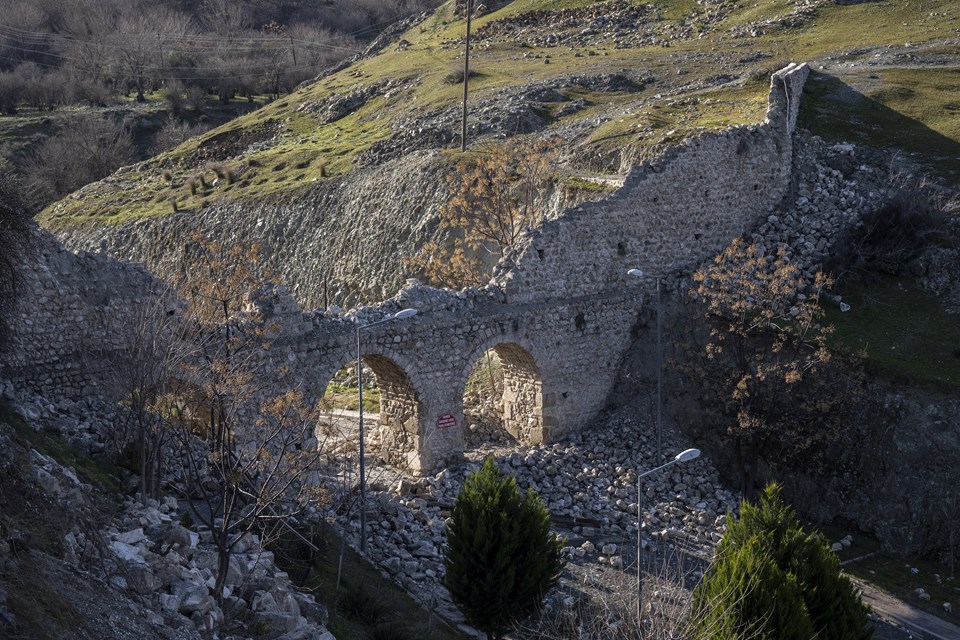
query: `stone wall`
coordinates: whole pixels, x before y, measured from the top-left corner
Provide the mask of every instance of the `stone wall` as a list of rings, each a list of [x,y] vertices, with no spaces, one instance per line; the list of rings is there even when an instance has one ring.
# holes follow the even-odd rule
[[[792,139],[802,88],[810,69],[805,64],[790,66],[772,75],[767,120],[761,125],[741,126],[687,140],[653,163],[644,163],[631,170],[623,186],[605,200],[583,204],[567,211],[531,234],[512,256],[499,265],[494,280],[503,287],[510,301],[519,302],[581,295],[623,285],[627,269],[638,268],[651,275],[686,269],[725,247],[731,239],[745,232],[782,200],[789,186],[792,166]]]
[[[132,310],[155,290],[156,282],[148,272],[138,265],[127,264],[85,253],[71,253],[46,231],[37,231],[38,254],[35,260],[23,266],[24,288],[9,323],[12,330],[9,347],[0,362],[0,376],[50,398],[76,398],[106,392],[113,376],[108,355],[120,348]]]
[[[288,291],[277,290],[272,301],[263,300],[264,312],[275,315],[282,329],[267,355],[277,371],[290,370],[308,397],[319,398],[336,372],[356,359],[355,329],[408,306],[419,310],[413,318],[364,329],[362,355],[380,379],[384,459],[411,472],[434,468],[463,451],[463,393],[471,367],[492,348],[504,363],[503,412],[507,428],[524,442],[551,442],[586,427],[607,402],[640,310],[649,298],[649,284],[625,276],[628,268],[639,267],[651,273],[685,271],[747,230],[781,200],[790,177],[792,128],[807,67],[793,65],[773,76],[767,122],[692,139],[654,163],[638,167],[610,198],[571,209],[533,233],[515,254],[498,265],[497,277],[487,287],[454,293],[408,283],[392,300],[344,315],[338,310],[303,313]],[[397,260],[396,254],[369,256],[364,244],[371,240],[381,249],[420,229],[409,225],[410,216],[364,215],[367,207],[390,200],[393,212],[407,208],[417,212],[439,203],[436,154],[421,154],[339,183],[338,192],[322,186],[302,201],[233,217],[230,208],[211,209],[197,223],[229,246],[262,238],[269,253],[267,266],[274,266],[299,300],[318,298],[318,261],[327,260],[354,275],[365,262]],[[32,380],[28,362],[38,362],[37,372],[94,360],[96,349],[111,349],[110,338],[122,335],[123,309],[150,288],[144,271],[84,255],[73,257],[56,247],[57,260],[42,260],[33,290],[55,293],[25,301],[24,308],[47,309],[66,300],[72,313],[45,317],[41,328],[19,332],[20,358],[10,365],[11,375],[31,386],[61,384],[61,379]],[[130,224],[128,233],[90,231],[83,241],[120,256],[174,255],[194,221],[182,215]],[[49,339],[59,329],[71,338],[69,346]],[[439,416],[454,415],[456,427],[438,427]],[[89,372],[103,374],[110,361],[101,359]],[[85,393],[64,380],[64,394]],[[339,238],[326,254],[322,238]],[[60,266],[52,277],[42,271],[53,263]],[[162,238],[163,247],[149,246],[150,238]],[[118,319],[108,328],[100,317]]]

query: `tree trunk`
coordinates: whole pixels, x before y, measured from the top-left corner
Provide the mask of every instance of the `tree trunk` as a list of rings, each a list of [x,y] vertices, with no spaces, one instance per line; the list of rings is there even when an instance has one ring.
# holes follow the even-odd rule
[[[221,530],[218,535],[217,549],[218,553],[218,569],[214,588],[215,592],[215,598],[218,604],[222,606],[223,598],[223,591],[228,573],[229,569],[230,553],[230,549],[227,544],[228,534],[226,530]]]

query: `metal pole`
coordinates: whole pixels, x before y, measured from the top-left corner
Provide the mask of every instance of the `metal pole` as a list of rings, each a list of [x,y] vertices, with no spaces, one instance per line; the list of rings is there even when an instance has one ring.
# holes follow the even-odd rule
[[[361,554],[366,554],[366,497],[365,474],[365,456],[364,433],[362,387],[362,370],[360,328],[359,324],[356,329],[357,351],[358,408],[359,414],[359,439],[360,461],[359,473],[360,491],[360,521],[361,535],[360,546]]]
[[[638,530],[637,553],[637,564],[638,568],[637,581],[637,623],[639,628],[642,617],[642,528],[643,520],[642,491],[642,481],[643,475],[638,474],[637,484],[638,494]]]
[[[462,131],[461,151],[465,153],[467,145],[467,111],[468,89],[470,47],[471,23],[473,8],[473,0],[467,0],[466,5],[466,21],[465,57],[464,66],[463,91]]]
[[[656,286],[657,303],[656,320],[657,350],[657,424],[656,432],[657,438],[657,465],[663,464],[661,440],[662,438],[662,349],[661,326],[662,309],[661,300],[661,278],[657,275]]]
[[[642,491],[642,478],[658,472],[667,468],[678,462],[677,458],[673,460],[638,475],[637,483],[638,495],[638,534],[637,551],[638,558],[637,562],[638,566],[637,588],[638,594],[637,606],[638,626],[642,618],[642,535],[643,513],[642,500],[643,496]]]

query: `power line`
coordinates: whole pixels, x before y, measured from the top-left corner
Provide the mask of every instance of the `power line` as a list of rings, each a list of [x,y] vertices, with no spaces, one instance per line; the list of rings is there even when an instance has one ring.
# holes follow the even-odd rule
[[[158,39],[174,40],[178,39],[184,41],[192,50],[245,51],[258,43],[277,44],[276,49],[290,49],[290,42],[309,48],[343,51],[349,53],[359,53],[363,48],[343,46],[281,36],[258,38],[222,38],[218,39],[187,36],[176,38],[160,33],[129,33],[111,32],[108,37],[129,40],[142,37],[145,42],[153,43]],[[34,32],[11,31],[10,27],[0,25],[0,35],[23,40],[23,44],[46,45],[62,43],[92,45],[99,47],[127,50],[131,47],[91,38],[87,39],[61,34]],[[208,46],[197,46],[196,42],[200,42]],[[11,43],[7,48],[16,48]]]

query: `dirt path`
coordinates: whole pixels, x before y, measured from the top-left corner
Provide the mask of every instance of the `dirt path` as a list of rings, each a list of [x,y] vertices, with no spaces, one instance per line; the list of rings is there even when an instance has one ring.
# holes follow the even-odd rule
[[[940,640],[960,640],[960,627],[925,612],[919,610],[885,593],[866,583],[854,580],[854,584],[863,591],[863,601],[870,606],[878,617],[890,621],[914,633],[918,633],[925,637]]]

